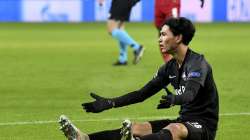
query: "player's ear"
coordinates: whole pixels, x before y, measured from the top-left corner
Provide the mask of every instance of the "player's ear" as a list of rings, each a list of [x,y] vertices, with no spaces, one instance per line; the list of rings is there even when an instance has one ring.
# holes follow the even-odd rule
[[[182,42],[182,36],[183,38],[182,34],[176,36],[176,41],[178,44]]]

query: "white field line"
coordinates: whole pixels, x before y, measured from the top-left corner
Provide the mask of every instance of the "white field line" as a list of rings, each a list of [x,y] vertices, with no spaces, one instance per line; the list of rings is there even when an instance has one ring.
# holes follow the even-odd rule
[[[22,125],[31,125],[44,124],[57,123],[57,121],[53,120],[48,121],[44,120],[46,121],[32,121],[16,122],[0,122],[0,126],[5,126]],[[121,121],[127,118],[105,118],[103,119],[94,119],[78,120],[72,120],[72,122],[94,122],[111,121]],[[153,116],[149,117],[138,117],[130,118],[128,119],[135,120],[153,120],[162,119],[171,118],[175,118],[178,116]],[[250,112],[240,112],[238,113],[223,113],[219,115],[220,117],[231,116],[250,116]]]

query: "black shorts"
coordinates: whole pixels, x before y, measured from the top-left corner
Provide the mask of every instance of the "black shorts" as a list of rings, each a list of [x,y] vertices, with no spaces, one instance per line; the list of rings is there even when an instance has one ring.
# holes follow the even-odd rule
[[[170,124],[171,123],[181,123],[186,126],[186,127],[188,131],[188,136],[186,140],[214,140],[215,138],[216,132],[214,131],[209,130],[205,125],[203,125],[198,121],[187,121],[183,122],[179,120],[157,120],[155,121],[149,121],[152,127],[152,132],[155,133],[159,131]]]
[[[112,2],[111,7],[109,12],[110,16],[109,14],[109,19],[112,19],[122,21],[129,21],[129,19],[132,7],[133,7],[130,2],[129,0],[112,0]]]

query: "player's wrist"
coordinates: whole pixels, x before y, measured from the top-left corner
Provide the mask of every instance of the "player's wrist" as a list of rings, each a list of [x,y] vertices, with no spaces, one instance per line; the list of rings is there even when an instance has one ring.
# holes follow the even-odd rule
[[[108,105],[110,108],[114,108],[115,107],[115,103],[114,100],[110,99],[106,100],[108,101]]]

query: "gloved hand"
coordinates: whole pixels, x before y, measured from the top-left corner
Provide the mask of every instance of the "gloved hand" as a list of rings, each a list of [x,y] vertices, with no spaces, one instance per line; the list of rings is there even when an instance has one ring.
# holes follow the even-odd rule
[[[201,7],[202,9],[204,5],[204,1],[206,0],[200,0],[201,2]]]
[[[112,99],[105,98],[97,95],[94,93],[90,93],[90,96],[96,100],[92,102],[84,103],[82,105],[83,109],[87,112],[98,113],[111,108],[114,106],[114,101],[113,103]]]
[[[141,0],[129,0],[129,5],[132,7],[138,2]]]
[[[170,92],[166,87],[165,89],[167,93],[167,95],[163,95],[160,101],[160,104],[158,104],[157,109],[160,109],[169,108],[175,104],[173,104],[174,102],[174,94],[173,96],[172,92]]]

